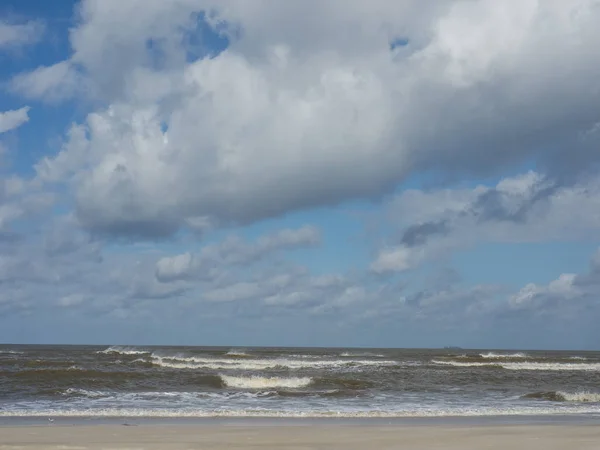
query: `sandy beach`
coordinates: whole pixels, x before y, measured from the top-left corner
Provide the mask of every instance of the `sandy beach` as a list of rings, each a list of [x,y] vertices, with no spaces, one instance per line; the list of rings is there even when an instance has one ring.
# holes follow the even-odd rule
[[[322,424],[253,426],[220,424],[214,425],[158,425],[144,424],[132,426],[116,425],[98,425],[90,426],[50,424],[42,426],[10,426],[0,427],[0,449],[61,449],[65,450],[106,449],[132,450],[153,449],[171,450],[180,449],[293,449],[297,450],[330,449],[363,450],[392,449],[503,450],[508,448],[534,450],[597,450],[600,446],[600,427],[593,425],[516,425],[472,426],[434,425],[430,426],[386,425],[356,425]]]

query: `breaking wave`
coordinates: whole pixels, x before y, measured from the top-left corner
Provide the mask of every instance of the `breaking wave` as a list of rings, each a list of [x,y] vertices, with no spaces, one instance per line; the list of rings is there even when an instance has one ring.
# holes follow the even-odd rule
[[[54,407],[37,409],[22,409],[0,410],[0,417],[111,417],[118,418],[131,417],[186,418],[238,417],[247,418],[259,417],[270,418],[399,418],[456,417],[501,416],[545,416],[560,415],[573,409],[554,406],[550,408],[534,408],[526,407],[510,408],[478,407],[459,409],[451,408],[443,409],[397,410],[352,409],[346,410],[305,410],[283,409],[225,409],[221,408],[213,409],[185,408],[168,409],[156,408],[96,408],[78,409],[74,408],[64,409]],[[598,407],[594,406],[585,407],[581,406],[576,409],[581,414],[599,413]]]
[[[489,353],[483,353],[479,355],[481,358],[488,359],[523,359],[528,357],[528,355],[524,353],[518,352],[519,353],[506,354],[502,354],[491,352],[487,352]]]
[[[109,401],[114,402],[136,404],[140,408],[143,403],[159,401],[165,405],[172,405],[176,404],[178,408],[188,406],[198,406],[199,399],[205,406],[207,402],[228,402],[236,400],[248,400],[280,397],[297,399],[302,398],[343,398],[356,397],[356,391],[340,389],[300,390],[295,387],[268,387],[264,389],[258,388],[230,388],[235,390],[205,391],[152,391],[126,392],[70,388],[58,392],[61,396],[78,401],[83,399]]]
[[[374,357],[381,358],[386,356],[382,354],[381,354],[366,352],[344,352],[339,355],[342,357]]]
[[[501,368],[509,370],[540,371],[600,371],[600,363],[551,363],[529,362],[505,362],[501,361],[487,362],[466,362],[443,360],[432,360],[432,363],[440,365],[447,365],[457,367],[473,367],[496,368]]]
[[[230,349],[226,354],[227,356],[236,357],[246,357],[250,356],[246,353],[246,351],[238,349]]]
[[[101,354],[111,354],[134,355],[138,355],[149,354],[152,352],[134,347],[116,346],[111,346],[103,350],[95,352]]]
[[[233,358],[206,358],[191,356],[163,355],[151,354],[151,363],[163,367],[178,369],[204,369],[221,370],[230,369],[255,371],[280,368],[285,369],[332,368],[342,368],[366,366],[394,366],[400,364],[396,362],[388,360],[355,360],[351,359],[339,360],[330,360],[288,359],[284,358],[274,359],[255,359],[246,358],[237,360]]]
[[[258,376],[240,377],[221,375],[221,378],[227,387],[243,389],[288,388],[301,388],[309,385],[314,381],[309,377],[292,377],[288,378],[278,377],[262,377]]]
[[[68,396],[78,396],[90,398],[98,398],[107,397],[111,394],[102,391],[98,391],[76,388],[67,388],[61,395]]]
[[[600,393],[597,393],[585,391],[572,393],[560,391],[550,391],[548,392],[538,392],[525,395],[521,398],[527,399],[544,400],[559,402],[566,402],[589,403],[600,403]]]
[[[0,354],[20,355],[23,354],[25,353],[21,351],[11,350],[0,350]]]

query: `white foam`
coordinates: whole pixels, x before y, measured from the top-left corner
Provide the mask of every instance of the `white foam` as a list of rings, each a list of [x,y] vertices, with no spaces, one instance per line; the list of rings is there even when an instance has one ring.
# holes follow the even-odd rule
[[[288,358],[305,359],[311,359],[315,360],[319,359],[323,359],[323,356],[319,355],[301,354],[291,354],[286,356],[290,357]]]
[[[148,363],[149,361],[145,359],[141,358],[138,358],[134,360],[133,359],[132,363]]]
[[[273,396],[278,393],[273,390],[247,391],[223,391],[219,392],[177,391],[148,391],[132,392],[102,391],[90,390],[75,388],[70,388],[61,393],[64,396],[71,396],[86,397],[92,399],[114,400],[120,402],[138,402],[164,400],[178,402],[178,406],[181,406],[181,402],[196,402],[200,398],[205,398],[230,401],[236,399],[255,399]]]
[[[91,398],[98,398],[111,396],[111,393],[106,392],[102,391],[97,391],[75,388],[69,388],[63,392],[63,395],[74,395],[83,396]]]
[[[264,391],[242,391],[214,392],[206,392],[198,393],[199,396],[214,399],[220,400],[224,399],[228,401],[235,399],[254,399],[273,396],[277,395],[277,391],[271,390]]]
[[[182,369],[204,369],[221,370],[225,369],[257,371],[276,368],[300,369],[309,368],[335,368],[367,366],[392,366],[399,365],[398,362],[386,360],[355,360],[351,359],[321,360],[309,360],[287,359],[282,358],[276,359],[266,359],[246,358],[237,360],[232,358],[208,358],[192,356],[178,355],[169,355],[151,354],[153,364],[164,367]]]
[[[529,408],[525,407],[513,408],[485,408],[443,409],[403,410],[286,410],[258,409],[208,409],[186,408],[167,409],[149,408],[115,408],[61,409],[57,408],[0,410],[0,417],[139,417],[180,418],[191,417],[195,418],[234,417],[251,418],[255,417],[276,418],[325,418],[329,417],[346,418],[359,418],[460,417],[509,416],[546,416],[570,414],[600,414],[600,407],[596,406],[561,407],[554,405],[550,408]]]
[[[240,377],[221,375],[221,378],[226,386],[234,388],[247,389],[255,389],[286,388],[299,388],[307,386],[313,382],[312,378],[308,377],[292,377],[288,378],[280,377],[262,377],[258,376]]]
[[[449,365],[457,367],[500,367],[509,370],[527,370],[532,371],[536,370],[541,371],[600,371],[600,363],[550,363],[528,362],[506,362],[502,361],[486,362],[466,362],[452,361],[432,360],[432,363],[440,365]]]
[[[487,352],[489,353],[485,353],[478,355],[481,357],[485,359],[523,359],[528,357],[529,356],[524,353],[518,352],[519,353],[505,354],[500,354],[492,352]]]
[[[17,355],[24,354],[24,352],[12,350],[0,350],[0,354],[8,354]]]
[[[225,354],[228,356],[245,357],[249,355],[243,350],[237,349],[231,349]]]
[[[573,393],[559,391],[557,394],[561,397],[568,402],[593,403],[600,403],[600,393],[597,393],[585,391]]]
[[[463,362],[457,361],[435,360],[430,361],[434,364],[443,365],[448,365],[458,367],[487,367],[500,366],[500,363],[475,362]]]
[[[101,354],[114,354],[133,355],[148,354],[152,352],[134,347],[111,346],[103,350],[95,352]]]
[[[158,357],[154,357],[152,360],[152,364],[162,367],[168,368],[179,369],[187,369],[210,368],[214,368],[209,365],[205,365],[193,363],[187,363],[173,362],[169,360]],[[217,370],[223,368],[219,366],[215,366],[214,369]],[[135,360],[138,361],[144,361],[142,360]]]
[[[385,355],[368,352],[344,352],[339,355],[342,357],[385,357]]]

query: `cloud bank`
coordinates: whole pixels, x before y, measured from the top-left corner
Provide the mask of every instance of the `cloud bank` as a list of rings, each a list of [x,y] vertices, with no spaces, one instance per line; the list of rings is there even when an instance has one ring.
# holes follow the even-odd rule
[[[79,111],[56,148],[35,162],[32,173],[9,172],[0,182],[0,311],[9,316],[73,314],[116,321],[133,318],[153,324],[157,316],[176,324],[196,315],[210,325],[211,320],[285,320],[292,326],[300,314],[307,322],[343,323],[348,330],[376,324],[386,331],[435,329],[478,334],[490,329],[510,342],[516,328],[546,330],[598,315],[596,256],[587,273],[564,273],[549,283],[532,283],[516,289],[489,283],[467,283],[452,268],[452,254],[486,243],[585,242],[595,249],[599,240],[600,55],[598,51],[600,11],[595,1],[423,1],[293,0],[282,2],[227,0],[120,1],[85,0],[78,5],[69,38],[68,57],[11,74],[4,86],[8,94],[42,111],[71,107]],[[373,253],[354,270],[323,270],[319,255],[338,231],[333,225],[292,224],[295,214],[338,211],[366,202],[364,246]],[[0,20],[0,50],[7,52],[39,42],[46,29],[41,20],[16,24]],[[0,112],[1,138],[30,131],[29,105]],[[245,234],[277,219],[280,224],[254,238]],[[373,221],[386,230],[367,233]]]

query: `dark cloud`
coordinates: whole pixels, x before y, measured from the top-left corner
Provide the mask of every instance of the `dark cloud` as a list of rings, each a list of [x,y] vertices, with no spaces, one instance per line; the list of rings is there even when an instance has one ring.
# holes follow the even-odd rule
[[[401,240],[401,243],[409,247],[412,247],[425,244],[430,236],[439,235],[444,235],[450,231],[449,222],[448,220],[441,220],[439,221],[427,222],[410,226],[404,230]]]
[[[180,225],[174,217],[167,214],[166,213],[151,217],[143,217],[136,215],[133,210],[127,213],[113,217],[97,215],[95,211],[88,210],[85,206],[79,205],[77,209],[77,215],[82,224],[91,234],[100,238],[104,238],[108,237],[126,241],[135,240],[163,240],[172,237],[175,232],[179,229]]]
[[[0,231],[0,245],[5,244],[14,244],[22,240],[24,236],[18,233],[17,232],[4,230],[5,231]]]
[[[500,190],[496,188],[492,188],[481,194],[477,198],[465,213],[474,215],[479,222],[494,221],[509,221],[517,223],[525,223],[529,217],[529,215],[534,208],[542,203],[559,190],[559,185],[555,183],[548,185],[547,180],[537,181],[541,187],[534,186],[531,188],[532,192],[524,194],[511,194]]]

